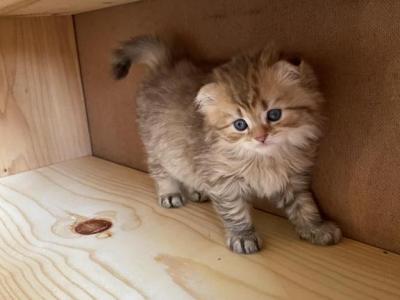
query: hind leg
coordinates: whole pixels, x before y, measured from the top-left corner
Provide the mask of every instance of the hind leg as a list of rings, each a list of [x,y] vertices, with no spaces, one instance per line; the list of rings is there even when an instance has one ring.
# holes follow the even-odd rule
[[[178,181],[169,174],[162,165],[153,161],[149,163],[150,173],[154,180],[156,184],[158,197],[158,201],[161,206],[165,208],[176,208],[180,207],[184,205],[184,197],[181,189],[181,185],[179,181]]]

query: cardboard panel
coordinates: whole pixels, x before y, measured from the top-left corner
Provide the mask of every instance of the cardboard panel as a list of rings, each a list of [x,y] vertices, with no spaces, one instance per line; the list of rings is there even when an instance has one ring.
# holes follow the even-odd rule
[[[177,37],[193,57],[209,60],[225,59],[243,50],[260,47],[273,39],[286,50],[299,52],[314,65],[321,80],[321,87],[328,101],[327,112],[329,119],[314,177],[313,188],[324,213],[339,223],[347,236],[378,246],[400,252],[400,203],[398,199],[400,192],[400,178],[397,173],[400,169],[400,122],[398,117],[400,110],[400,29],[398,21],[400,17],[400,1],[351,1],[227,0],[212,1],[178,0],[161,1],[160,0],[142,2],[100,11],[83,14],[76,17],[77,32],[94,152],[98,156],[140,169],[145,169],[145,159],[136,130],[134,101],[137,84],[140,80],[142,70],[135,68],[126,81],[114,82],[109,75],[110,51],[120,41],[139,34],[156,33],[167,38]],[[258,203],[262,208],[269,209],[265,203]]]

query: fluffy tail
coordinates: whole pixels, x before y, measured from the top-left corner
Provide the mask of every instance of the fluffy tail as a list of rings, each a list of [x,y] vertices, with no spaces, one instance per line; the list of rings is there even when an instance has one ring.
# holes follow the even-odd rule
[[[171,60],[171,55],[169,50],[165,44],[156,37],[152,36],[139,36],[123,42],[120,48],[115,50],[113,54],[113,61],[112,66],[113,74],[115,79],[123,79],[129,72],[130,66],[133,64],[146,64],[151,70],[155,70],[161,66],[169,64]]]

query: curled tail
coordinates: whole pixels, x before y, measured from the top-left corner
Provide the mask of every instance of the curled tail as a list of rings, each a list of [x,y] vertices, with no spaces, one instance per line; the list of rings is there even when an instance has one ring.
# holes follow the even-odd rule
[[[156,37],[152,36],[139,36],[123,42],[120,48],[116,49],[113,54],[112,70],[115,79],[123,79],[129,72],[130,66],[133,64],[146,64],[151,70],[155,70],[161,66],[169,64],[171,60],[171,55],[169,50],[163,42]]]

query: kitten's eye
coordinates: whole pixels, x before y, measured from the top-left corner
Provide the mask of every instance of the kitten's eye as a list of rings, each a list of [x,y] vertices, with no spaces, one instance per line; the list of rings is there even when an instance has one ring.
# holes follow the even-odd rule
[[[237,129],[239,131],[243,131],[247,129],[248,127],[248,125],[245,120],[241,119],[236,119],[238,120],[235,120],[233,124],[236,130]]]
[[[267,112],[267,117],[268,121],[274,122],[279,120],[281,117],[282,113],[281,109],[272,109]]]

